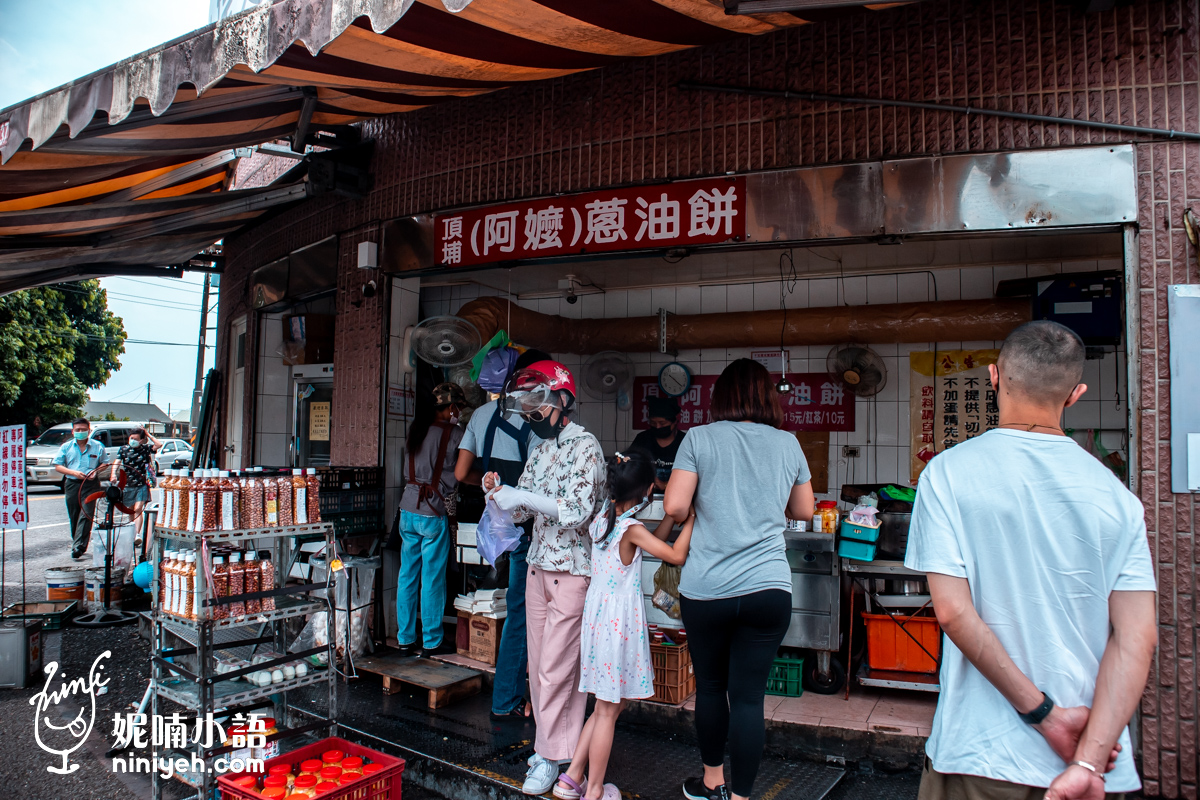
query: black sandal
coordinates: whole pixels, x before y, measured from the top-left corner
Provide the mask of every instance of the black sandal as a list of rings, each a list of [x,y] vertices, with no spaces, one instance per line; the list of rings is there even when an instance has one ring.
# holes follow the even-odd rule
[[[524,703],[521,706],[509,712],[498,714],[490,710],[490,718],[495,721],[516,720],[525,720],[530,718],[525,714],[524,707]]]

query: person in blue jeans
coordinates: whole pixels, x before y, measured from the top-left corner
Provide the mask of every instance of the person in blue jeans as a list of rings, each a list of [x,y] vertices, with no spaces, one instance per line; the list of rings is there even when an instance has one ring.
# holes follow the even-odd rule
[[[446,568],[450,550],[450,538],[447,502],[457,487],[454,471],[457,445],[464,435],[457,418],[466,403],[462,388],[452,383],[441,383],[433,389],[433,403],[420,402],[406,441],[405,487],[400,504],[401,561],[397,587],[397,639],[402,655],[411,655],[416,645],[416,624],[418,601],[421,615],[422,643],[415,653],[420,656],[438,652],[444,642],[442,621],[446,600]]]
[[[486,472],[497,471],[506,485],[515,486],[524,468],[529,449],[541,441],[517,414],[504,415],[497,399],[493,400],[474,411],[461,442],[455,474],[461,483],[479,483]],[[507,613],[497,657],[491,714],[494,719],[523,718],[527,716],[525,697],[527,674],[527,654],[525,613],[526,555],[531,543],[532,521],[520,524],[523,534],[517,547],[509,553],[509,579],[506,597]],[[488,354],[479,377],[479,386],[494,395],[502,393],[509,377],[518,369],[551,357],[539,350],[528,350],[518,356],[512,348],[501,348]]]

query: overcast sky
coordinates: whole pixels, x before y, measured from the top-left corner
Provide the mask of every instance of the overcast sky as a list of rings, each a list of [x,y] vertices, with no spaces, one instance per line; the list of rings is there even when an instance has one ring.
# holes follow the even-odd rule
[[[209,22],[210,0],[0,0],[0,109],[83,76],[204,26]],[[170,411],[189,406],[196,368],[202,276],[190,273],[182,280],[140,278],[110,278],[101,280],[109,295],[109,307],[122,318],[130,339],[185,343],[189,346],[127,344],[121,368],[104,387],[90,392],[92,399],[146,402],[146,384],[151,383],[151,401]],[[215,326],[216,312],[210,315],[208,325]],[[209,330],[209,345],[216,332]],[[207,368],[213,361],[210,347]]]

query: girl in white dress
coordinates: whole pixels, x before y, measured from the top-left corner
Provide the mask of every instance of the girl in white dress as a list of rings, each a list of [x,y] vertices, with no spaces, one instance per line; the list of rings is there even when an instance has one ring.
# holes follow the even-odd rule
[[[596,695],[595,709],[582,730],[573,761],[554,788],[554,795],[564,800],[620,800],[618,788],[603,781],[610,754],[617,720],[626,700],[651,698],[654,693],[650,648],[645,621],[641,574],[642,550],[673,565],[685,563],[695,517],[689,516],[673,546],[665,542],[674,523],[667,516],[652,533],[633,517],[646,505],[655,481],[654,459],[643,450],[632,450],[627,454],[617,453],[607,466],[607,499],[589,528],[592,541],[592,575],[583,613],[580,691]]]

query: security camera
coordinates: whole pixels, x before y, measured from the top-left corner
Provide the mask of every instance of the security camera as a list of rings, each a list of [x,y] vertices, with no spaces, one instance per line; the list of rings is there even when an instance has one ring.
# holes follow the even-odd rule
[[[364,298],[368,298],[373,297],[376,293],[377,289],[375,280],[372,280],[363,285],[362,290],[362,294]]]
[[[565,299],[568,304],[576,304],[578,301],[578,297],[575,292],[574,287],[565,290]]]
[[[568,304],[574,304],[578,302],[577,291],[577,287],[581,284],[576,276],[572,274],[568,274],[558,281],[558,288],[562,291],[562,295]]]

